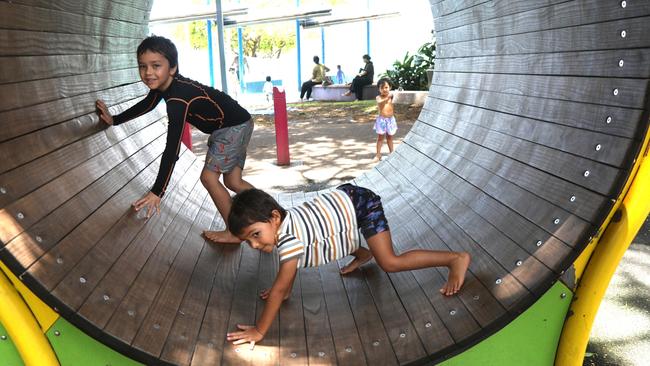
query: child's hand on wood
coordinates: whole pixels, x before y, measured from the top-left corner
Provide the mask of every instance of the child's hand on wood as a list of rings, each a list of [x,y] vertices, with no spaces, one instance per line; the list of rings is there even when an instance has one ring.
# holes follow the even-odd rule
[[[102,100],[97,100],[96,103],[96,112],[98,115],[100,120],[108,125],[113,125],[113,118],[109,111],[107,106],[106,105]]]
[[[250,350],[254,349],[255,344],[263,339],[264,335],[258,331],[256,327],[252,325],[242,325],[238,324],[237,327],[241,330],[235,332],[227,333],[227,341],[233,341],[233,345],[237,345],[249,342],[250,344]]]
[[[147,213],[147,218],[151,217],[156,213],[160,213],[160,206],[161,198],[152,192],[148,192],[146,195],[137,201],[132,205],[135,211],[139,211],[143,208],[145,208]]]

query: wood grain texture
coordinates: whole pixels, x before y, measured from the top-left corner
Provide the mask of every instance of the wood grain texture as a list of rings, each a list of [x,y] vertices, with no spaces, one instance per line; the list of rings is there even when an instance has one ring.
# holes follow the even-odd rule
[[[36,31],[10,30],[0,29],[0,56],[12,56],[61,55],[68,55],[88,53],[127,53],[132,52],[136,49],[142,39],[116,37],[81,35],[72,35],[64,33],[44,33]]]
[[[90,2],[81,2],[73,0],[60,0],[55,2],[46,0],[12,0],[13,3],[54,10],[75,14],[86,15],[111,19],[115,19],[138,24],[145,24],[148,19],[148,10],[153,3],[149,1],[139,2],[149,5],[144,7],[135,7],[109,0],[98,0]]]

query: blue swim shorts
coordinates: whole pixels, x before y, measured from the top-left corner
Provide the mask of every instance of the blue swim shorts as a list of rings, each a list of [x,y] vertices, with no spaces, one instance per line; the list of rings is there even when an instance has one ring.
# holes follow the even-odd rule
[[[336,188],[346,193],[351,199],[355,210],[358,226],[363,236],[367,239],[375,235],[384,231],[389,231],[389,227],[386,219],[381,201],[381,197],[376,194],[372,191],[368,189],[347,183]]]

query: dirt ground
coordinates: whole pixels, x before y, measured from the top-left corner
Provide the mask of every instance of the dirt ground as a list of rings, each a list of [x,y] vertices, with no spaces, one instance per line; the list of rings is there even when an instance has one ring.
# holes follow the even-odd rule
[[[372,167],[376,146],[376,134],[372,129],[376,115],[376,104],[373,100],[359,102],[313,102],[287,105],[291,165],[282,167],[276,164],[276,147],[274,123],[274,116],[262,110],[258,114],[254,109],[249,109],[255,122],[255,129],[249,146],[244,178],[257,188],[277,192],[312,191],[322,189],[354,178]],[[398,131],[394,138],[395,147],[400,143],[419,115],[421,107],[402,105],[396,105],[396,117],[398,125]],[[202,158],[206,150],[207,135],[195,130],[193,134],[193,151]],[[384,157],[389,153],[385,141],[382,150]]]

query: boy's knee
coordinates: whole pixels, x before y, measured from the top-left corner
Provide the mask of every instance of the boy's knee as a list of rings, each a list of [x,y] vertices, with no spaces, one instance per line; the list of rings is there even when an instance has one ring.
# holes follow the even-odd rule
[[[201,183],[205,186],[212,184],[216,181],[218,182],[219,178],[219,174],[216,173],[206,169],[205,169],[201,172],[200,179]]]

